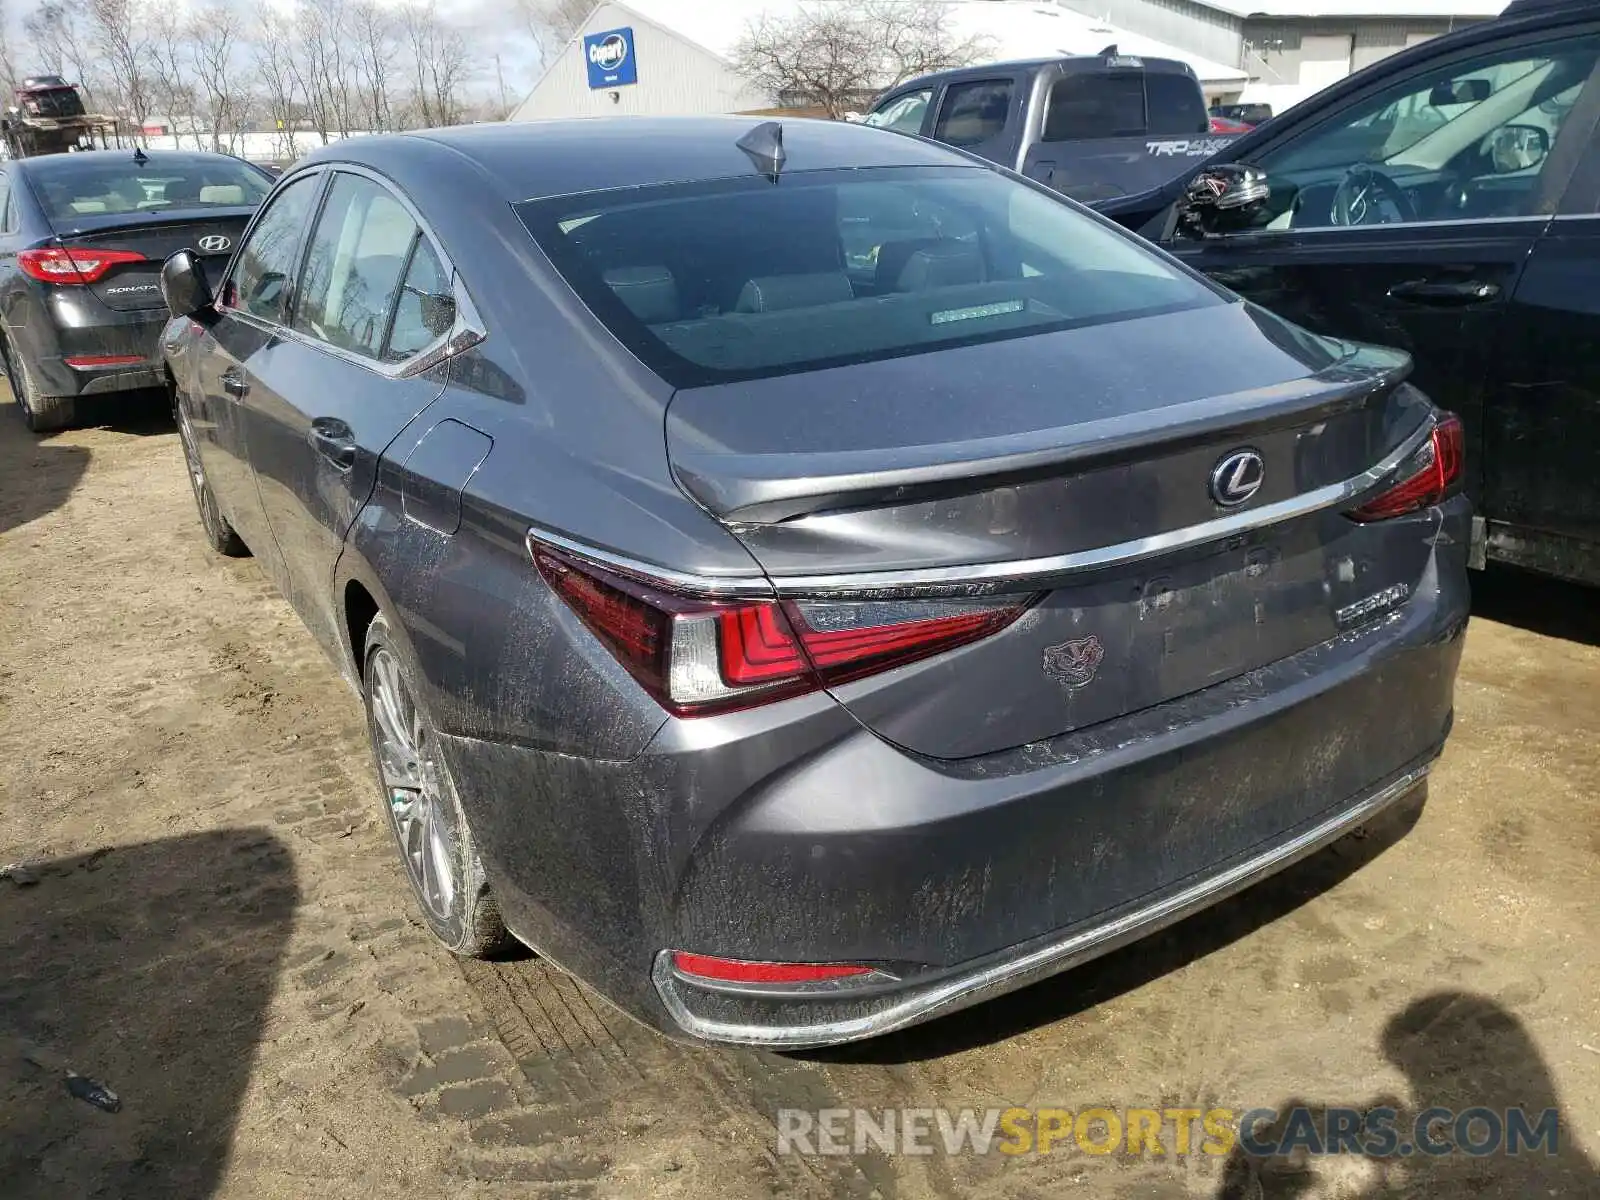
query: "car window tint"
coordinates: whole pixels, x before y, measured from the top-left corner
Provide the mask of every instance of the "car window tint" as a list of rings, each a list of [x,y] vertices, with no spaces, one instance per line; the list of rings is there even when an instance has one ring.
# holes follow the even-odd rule
[[[1004,132],[1012,93],[1012,84],[1008,79],[951,85],[947,90],[933,136],[938,140],[957,146],[976,145]]]
[[[1051,87],[1042,140],[1049,142],[1143,135],[1146,127],[1144,73],[1139,71],[1124,72],[1084,72],[1065,75]]]
[[[404,205],[383,187],[364,177],[342,172],[336,176],[312,235],[293,326],[334,347],[377,359],[394,308],[410,248],[418,229]]]
[[[674,386],[689,387],[917,353],[1227,302],[1213,290],[1128,234],[1046,193],[985,168],[929,167],[796,172],[775,189],[761,176],[551,198],[516,206],[532,234],[589,309],[638,357]]]
[[[321,176],[305,176],[294,180],[273,197],[238,253],[231,280],[224,290],[224,303],[266,320],[281,323],[286,319],[289,290],[305,228],[309,223]]]
[[[1268,173],[1270,200],[1254,217],[1252,228],[1274,230],[1335,226],[1468,220],[1533,215],[1553,200],[1541,185],[1543,172],[1572,107],[1600,57],[1600,40],[1592,37],[1487,54],[1442,68],[1418,72],[1255,159]]]
[[[390,361],[404,361],[429,346],[449,330],[454,318],[454,305],[448,276],[427,238],[419,235],[399,294],[385,358]]]
[[[1202,90],[1194,78],[1186,74],[1159,71],[1145,74],[1144,79],[1147,103],[1147,133],[1155,136],[1209,132],[1209,122]]]
[[[142,166],[131,157],[109,154],[61,155],[33,174],[34,190],[51,222],[60,225],[81,217],[181,210],[253,207],[259,204],[273,185],[271,179],[253,166],[221,155],[193,160],[166,160],[155,156]]]
[[[918,133],[921,129],[931,96],[931,90],[920,90],[891,100],[863,118],[862,123],[872,126],[887,128],[906,133]]]

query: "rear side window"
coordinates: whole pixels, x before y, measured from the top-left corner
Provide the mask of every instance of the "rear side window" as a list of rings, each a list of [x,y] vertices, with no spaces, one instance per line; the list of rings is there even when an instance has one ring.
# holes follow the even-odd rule
[[[446,331],[454,316],[450,282],[440,261],[427,238],[419,233],[408,269],[401,285],[385,359],[394,362],[404,361],[428,347]]]
[[[956,146],[976,145],[1000,135],[1005,129],[1012,93],[1011,80],[994,80],[952,85],[947,89],[933,135],[935,139]]]
[[[1142,135],[1145,131],[1144,77],[1142,72],[1076,73],[1065,75],[1052,86],[1042,140],[1052,142]]]
[[[10,195],[11,185],[9,176],[0,172],[0,233],[8,233],[13,231],[13,224],[10,206]]]
[[[892,99],[862,119],[862,123],[870,126],[886,128],[901,132],[914,134],[920,132],[931,96],[931,90],[924,89]]]
[[[340,172],[331,187],[309,247],[293,326],[334,347],[374,359],[379,357],[418,229],[404,205],[383,187],[363,177]]]
[[[78,217],[258,206],[271,188],[272,179],[247,164],[222,157],[201,160],[166,162],[155,156],[143,167],[130,156],[104,151],[97,154],[61,155],[33,173],[34,190],[52,223],[69,225]]]
[[[292,181],[274,197],[239,250],[231,280],[224,292],[224,303],[267,321],[281,323],[286,320],[288,298],[303,233],[310,220],[322,176],[310,175]]]
[[[1071,73],[1059,79],[1051,88],[1042,140],[1048,142],[1208,132],[1209,124],[1201,90],[1193,78],[1180,73],[1133,71]]]
[[[1176,73],[1154,72],[1145,75],[1147,103],[1147,133],[1155,135],[1171,135],[1209,132],[1209,121],[1202,91],[1196,80],[1186,75]]]
[[[1223,303],[1220,295],[1132,236],[1039,190],[983,168],[921,167],[799,172],[773,186],[762,176],[552,198],[516,206],[523,221],[575,292],[624,345],[673,386],[684,387],[803,371]]]

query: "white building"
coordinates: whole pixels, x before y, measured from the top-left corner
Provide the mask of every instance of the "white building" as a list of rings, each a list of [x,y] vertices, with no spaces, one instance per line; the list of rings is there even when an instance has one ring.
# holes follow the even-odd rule
[[[607,0],[596,7],[574,39],[555,58],[511,119],[624,114],[710,114],[778,108],[779,99],[755,88],[730,65],[734,50],[755,20],[766,14],[781,19],[816,3],[849,3],[843,0]],[[959,38],[981,37],[988,61],[1098,53],[1114,42],[1122,53],[1182,60],[1193,66],[1211,99],[1235,98],[1247,82],[1248,74],[1236,65],[1209,59],[1161,40],[1043,0],[948,0],[951,29]]]
[[[1106,19],[1137,33],[1191,48],[1197,53],[1247,71],[1250,80],[1239,99],[1267,103],[1278,113],[1334,82],[1394,52],[1472,23],[1499,15],[1508,0],[1062,0],[1070,9]]]

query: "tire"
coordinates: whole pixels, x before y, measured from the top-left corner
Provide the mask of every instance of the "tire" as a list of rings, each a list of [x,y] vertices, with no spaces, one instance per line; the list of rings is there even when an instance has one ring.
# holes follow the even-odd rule
[[[488,883],[432,722],[416,700],[416,693],[383,614],[372,619],[365,641],[362,693],[384,809],[420,913],[434,936],[452,952],[463,957],[486,958],[502,955],[518,943],[505,927]]]
[[[6,373],[11,382],[13,393],[28,429],[36,433],[50,432],[64,428],[72,423],[75,416],[75,400],[71,397],[46,397],[39,394],[23,359],[7,345],[4,355]]]
[[[244,557],[251,553],[247,545],[223,515],[207,478],[190,429],[181,411],[181,406],[174,403],[174,417],[185,459],[186,468],[206,539],[215,551],[229,557]]]

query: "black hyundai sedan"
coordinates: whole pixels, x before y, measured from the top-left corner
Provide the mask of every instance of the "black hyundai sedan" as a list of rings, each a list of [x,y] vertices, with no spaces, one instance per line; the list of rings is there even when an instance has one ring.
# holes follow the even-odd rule
[[[518,938],[659,1028],[712,1040],[796,1046],[866,1038],[1031,982],[1160,927],[1314,851],[1420,787],[1447,734],[1467,603],[1460,425],[1408,383],[1405,355],[1308,333],[1225,291],[1102,218],[1014,176],[934,144],[846,123],[643,118],[482,127],[351,140],[317,152],[284,174],[222,275],[180,252],[161,276],[174,317],[163,336],[183,448],[207,537],[223,552],[253,551],[364,700],[384,809],[424,919],[450,950],[478,955]]]
[[[0,165],[0,357],[29,429],[47,431],[72,423],[77,397],[161,386],[164,377],[156,341],[167,316],[157,280],[162,260],[179,248],[191,247],[220,272],[249,218],[271,186],[271,176],[240,160],[221,154],[105,150],[22,159]]]

